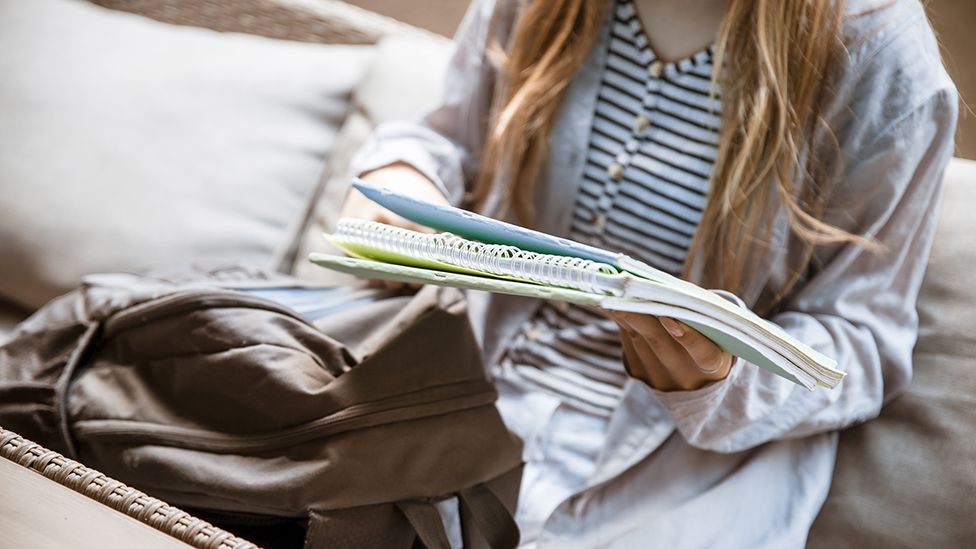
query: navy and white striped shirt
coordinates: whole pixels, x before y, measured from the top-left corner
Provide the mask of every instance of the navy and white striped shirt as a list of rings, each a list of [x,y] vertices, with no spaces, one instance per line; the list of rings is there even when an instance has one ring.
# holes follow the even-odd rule
[[[719,140],[720,104],[718,94],[712,94],[713,51],[711,47],[679,62],[665,63],[655,57],[631,1],[622,0],[616,3],[606,69],[600,86],[581,188],[575,203],[570,236],[579,241],[631,255],[672,274],[679,274],[706,202],[706,195]],[[616,324],[598,312],[573,304],[546,302],[526,324],[506,352],[496,374],[555,394],[568,402],[599,415],[608,415],[619,399],[626,376],[622,363],[622,349]]]

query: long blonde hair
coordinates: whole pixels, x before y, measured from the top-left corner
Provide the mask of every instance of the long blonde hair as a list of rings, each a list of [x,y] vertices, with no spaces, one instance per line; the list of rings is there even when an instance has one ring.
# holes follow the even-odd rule
[[[820,111],[828,67],[841,48],[840,31],[844,0],[731,0],[715,45],[713,88],[721,88],[722,118],[718,156],[714,164],[707,204],[689,250],[684,272],[688,275],[693,257],[702,257],[702,282],[712,287],[741,291],[757,259],[756,252],[766,254],[776,213],[784,213],[795,241],[803,245],[802,259],[787,282],[769,298],[764,308],[769,309],[798,281],[815,245],[851,241],[871,246],[870,242],[823,222],[828,178],[816,160],[809,158],[809,145],[818,126],[824,126]],[[495,97],[493,125],[488,133],[473,199],[482,205],[496,180],[507,179],[503,202],[524,222],[531,222],[533,187],[548,154],[547,144],[558,108],[572,75],[579,69],[596,40],[609,0],[531,0],[521,13],[506,50],[498,56],[503,91]]]

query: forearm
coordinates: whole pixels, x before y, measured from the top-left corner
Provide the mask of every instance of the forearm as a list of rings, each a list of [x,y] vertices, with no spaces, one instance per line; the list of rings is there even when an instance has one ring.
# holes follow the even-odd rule
[[[351,169],[353,176],[401,163],[410,166],[430,181],[451,204],[459,206],[467,189],[477,175],[495,86],[496,70],[486,57],[490,33],[494,31],[496,40],[501,40],[499,35],[512,22],[502,21],[492,24],[496,0],[475,0],[470,7],[455,37],[455,49],[445,77],[441,100],[438,106],[417,121],[408,122],[398,121],[381,124],[353,159]]]
[[[465,149],[452,142],[443,135],[421,123],[396,122],[381,125],[353,158],[350,170],[353,176],[368,178],[370,182],[383,186],[397,187],[400,179],[412,186],[421,179],[437,191],[437,196],[446,198],[449,203],[456,205],[460,203],[464,193],[466,176],[462,161],[468,154]]]
[[[738,452],[775,440],[802,437],[817,433],[835,430],[875,417],[889,394],[894,396],[907,387],[911,376],[910,360],[889,357],[885,360],[872,332],[838,317],[819,319],[809,314],[785,323],[787,330],[823,353],[841,358],[841,368],[848,374],[836,389],[819,388],[810,391],[745,361],[740,361],[725,379],[695,391],[671,392],[656,392],[658,398],[670,411],[680,432],[693,446],[720,452]],[[914,329],[907,329],[902,336],[913,342]],[[910,342],[907,350],[896,354],[910,357]]]

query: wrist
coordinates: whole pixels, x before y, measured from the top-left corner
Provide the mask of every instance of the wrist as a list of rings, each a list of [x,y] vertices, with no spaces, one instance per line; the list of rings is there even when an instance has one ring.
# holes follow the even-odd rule
[[[389,164],[361,172],[357,177],[371,185],[387,188],[394,188],[398,191],[426,201],[437,203],[447,203],[447,198],[435,183],[422,172],[412,165],[402,161],[395,161]]]

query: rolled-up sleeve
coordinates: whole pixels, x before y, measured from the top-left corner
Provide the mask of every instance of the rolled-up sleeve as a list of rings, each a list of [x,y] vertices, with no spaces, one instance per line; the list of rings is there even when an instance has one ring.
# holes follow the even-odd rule
[[[848,158],[842,186],[832,198],[827,210],[835,223],[882,245],[882,251],[876,253],[851,242],[815,255],[816,272],[772,320],[795,337],[836,360],[847,376],[837,388],[809,391],[740,360],[727,379],[691,392],[655,392],[671,413],[680,432],[693,446],[720,452],[738,452],[772,440],[799,437],[840,428],[875,417],[886,402],[907,388],[911,378],[911,355],[917,335],[916,301],[935,230],[944,169],[951,155],[957,112],[957,96],[951,87],[933,93],[903,115],[889,122],[882,132]]]
[[[479,159],[484,140],[497,72],[487,58],[489,36],[495,28],[492,23],[495,0],[476,0],[469,9],[455,36],[455,50],[448,67],[442,98],[438,106],[418,121],[395,121],[380,124],[367,142],[352,159],[351,173],[357,175],[398,162],[406,163],[421,172],[435,184],[452,204],[458,204],[478,173]]]

